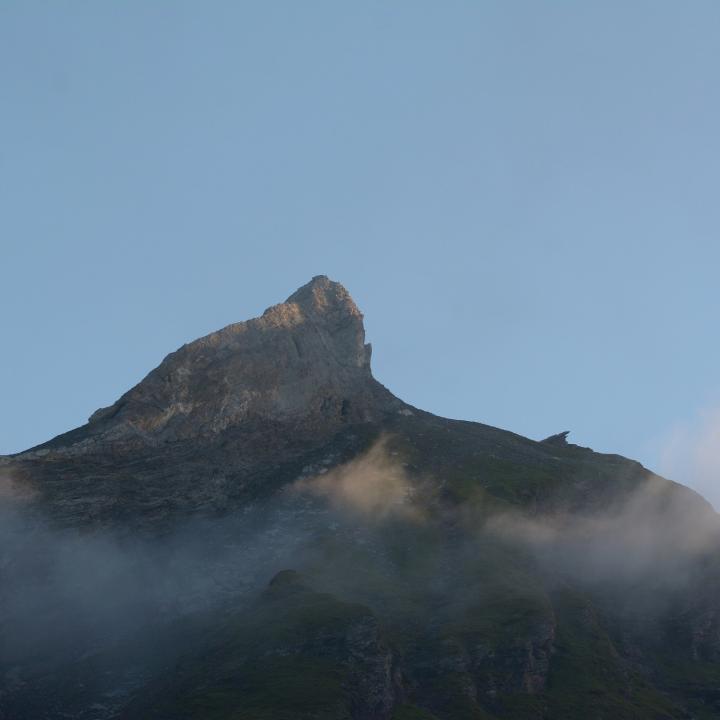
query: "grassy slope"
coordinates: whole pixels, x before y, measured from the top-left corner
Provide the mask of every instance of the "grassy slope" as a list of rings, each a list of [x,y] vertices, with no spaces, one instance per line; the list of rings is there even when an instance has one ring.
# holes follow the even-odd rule
[[[512,511],[532,516],[547,510],[604,507],[649,477],[638,464],[571,446],[546,446],[509,434],[422,416],[394,429],[392,447],[416,476],[427,523],[395,521],[385,532],[379,526],[372,544],[358,544],[336,534],[319,532],[316,541],[319,550],[305,568],[320,588],[337,590],[340,597],[358,597],[384,620],[385,637],[403,671],[404,696],[395,709],[391,720],[577,720],[668,720],[692,717],[718,717],[711,703],[719,701],[708,688],[718,685],[720,674],[717,665],[673,657],[673,648],[660,644],[644,651],[644,663],[654,670],[648,674],[628,660],[617,646],[617,630],[586,591],[546,576],[521,549],[474,532],[491,513]],[[271,591],[250,615],[226,619],[207,635],[205,651],[188,658],[170,682],[143,698],[143,717],[185,720],[350,719],[353,706],[342,662],[326,647],[320,650],[309,640],[322,633],[339,639],[358,618],[371,612],[368,607],[341,601],[326,593],[303,592],[275,597]],[[516,666],[490,668],[482,678],[473,677],[471,655],[481,646],[497,659],[508,649],[520,651],[532,638],[538,625],[554,622],[555,641],[545,690],[532,694],[516,689],[509,692]],[[499,690],[487,694],[481,687],[489,677]]]
[[[266,591],[255,606],[242,611],[230,613],[219,622],[212,618],[200,647],[194,647],[177,667],[168,682],[161,682],[128,710],[127,717],[163,718],[183,720],[298,720],[308,718],[345,720],[350,718],[349,699],[343,689],[346,674],[340,665],[338,655],[344,634],[352,624],[369,617],[371,611],[359,605],[340,602],[331,596],[310,590],[293,574],[288,572]]]

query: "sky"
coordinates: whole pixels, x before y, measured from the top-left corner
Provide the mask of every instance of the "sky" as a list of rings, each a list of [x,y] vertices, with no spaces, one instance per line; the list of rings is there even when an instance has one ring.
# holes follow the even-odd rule
[[[224,325],[258,315],[319,273],[344,283],[364,313],[376,377],[401,398],[430,412],[497,425],[536,439],[567,429],[575,443],[632,457],[720,501],[720,335],[717,331],[720,258],[720,6],[717,2],[613,1],[600,3],[454,0],[198,2],[129,0],[115,3],[4,0],[0,10],[0,453],[17,452],[81,424],[96,408],[110,404],[178,346]]]

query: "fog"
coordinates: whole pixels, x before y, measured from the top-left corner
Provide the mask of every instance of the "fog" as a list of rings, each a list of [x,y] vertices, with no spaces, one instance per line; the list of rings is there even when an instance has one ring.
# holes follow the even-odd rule
[[[394,516],[421,519],[421,507],[412,501],[414,492],[418,484],[412,482],[397,455],[387,447],[391,438],[385,436],[380,438],[371,448],[354,460],[313,477],[300,479],[291,486],[290,492],[299,495],[307,494],[328,500],[332,507],[343,512],[358,515],[370,520],[381,520]]]
[[[711,561],[719,544],[718,517],[696,494],[652,476],[626,497],[600,512],[539,514],[523,511],[487,513],[484,508],[443,508],[428,501],[444,480],[410,474],[388,438],[383,438],[364,454],[342,466],[315,468],[272,499],[223,518],[190,520],[161,536],[130,534],[112,528],[88,531],[55,528],[35,512],[32,494],[5,476],[0,483],[0,665],[4,680],[0,688],[0,711],[6,694],[30,689],[46,669],[77,663],[131,644],[132,662],[97,691],[101,697],[117,695],[120,675],[127,693],[147,682],[154,664],[181,650],[183,633],[172,624],[253,602],[275,573],[288,567],[312,574],[323,588],[383,608],[395,598],[374,596],[377,587],[367,578],[380,573],[409,594],[453,597],[453,607],[481,589],[484,578],[466,575],[474,558],[499,545],[531,558],[544,582],[576,582],[633,599],[627,588],[650,588],[655,595],[672,595],[696,582],[698,566]]]
[[[720,408],[712,408],[701,411],[689,420],[677,424],[663,440],[660,456],[660,470],[665,476],[675,478],[696,489],[713,504],[716,509],[720,507]]]
[[[38,645],[68,642],[71,635],[73,647],[102,638],[116,638],[139,626],[203,611],[221,604],[242,602],[256,593],[281,569],[322,566],[323,545],[330,536],[366,546],[385,543],[387,527],[446,528],[438,537],[438,548],[422,550],[445,555],[460,551],[460,547],[495,539],[530,552],[546,566],[590,582],[619,584],[653,576],[653,582],[674,586],[689,581],[693,563],[719,547],[718,516],[693,493],[651,477],[615,506],[591,514],[557,513],[542,515],[514,512],[469,514],[464,510],[434,514],[426,507],[428,478],[410,477],[400,457],[392,452],[385,437],[356,460],[297,480],[276,498],[224,518],[191,520],[160,537],[121,534],[112,529],[89,531],[53,528],[36,514],[27,513],[31,498],[25,489],[3,478],[0,517],[0,598],[5,652],[35,651]],[[376,562],[386,562],[378,551]]]
[[[571,577],[591,583],[620,587],[650,583],[655,591],[662,587],[669,589],[681,589],[694,579],[695,563],[706,560],[720,548],[720,519],[710,506],[693,492],[657,477],[650,477],[614,507],[591,513],[560,513],[531,518],[517,513],[506,513],[490,516],[484,528],[486,532],[530,549],[543,564],[553,566]]]

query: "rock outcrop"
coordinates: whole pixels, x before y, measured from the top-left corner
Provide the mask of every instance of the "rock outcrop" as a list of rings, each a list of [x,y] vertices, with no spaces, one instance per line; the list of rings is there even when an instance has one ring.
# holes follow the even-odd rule
[[[140,383],[111,406],[97,411],[89,419],[90,427],[115,436],[136,434],[149,442],[173,441],[205,435],[215,435],[244,422],[261,420],[295,424],[300,422],[323,423],[324,429],[346,422],[378,419],[378,411],[391,399],[373,381],[370,370],[371,346],[365,343],[362,315],[345,289],[325,276],[318,276],[288,298],[286,302],[268,308],[261,317],[232,325],[186,345],[170,355]]]
[[[365,441],[348,428],[381,426],[386,417],[407,407],[373,378],[370,367],[371,347],[365,341],[363,317],[344,286],[319,275],[280,304],[268,308],[261,317],[234,324],[192,342],[171,353],[139,383],[110,406],[94,411],[86,425],[3,461],[4,476],[43,503],[64,523],[108,524],[117,521],[164,523],[178,514],[221,510],[271,490],[312,460],[314,451],[336,440],[340,459]]]
[[[344,286],[318,275],[280,304],[268,308],[261,317],[233,324],[194,341],[167,356],[157,368],[110,406],[95,411],[85,426],[21,455],[26,457],[47,454],[77,454],[93,450],[99,443],[115,450],[123,446],[158,445],[202,437],[212,438],[241,425],[246,428],[262,423],[300,427],[328,435],[345,423],[379,421],[384,411],[403,405],[373,379],[370,368],[371,346],[366,344],[362,315]]]

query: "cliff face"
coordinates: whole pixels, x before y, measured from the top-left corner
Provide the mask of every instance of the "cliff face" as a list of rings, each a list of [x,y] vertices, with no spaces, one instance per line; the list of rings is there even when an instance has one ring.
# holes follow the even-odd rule
[[[111,406],[97,411],[89,418],[90,429],[112,437],[137,437],[150,444],[217,435],[228,429],[249,421],[322,424],[322,431],[331,430],[343,422],[373,420],[390,398],[373,381],[370,370],[371,347],[365,344],[362,316],[345,288],[320,275],[293,294],[284,303],[268,308],[261,317],[229,326],[184,346],[170,355],[140,383]]]
[[[344,287],[320,275],[279,304],[268,308],[261,317],[236,323],[181,347],[111,406],[94,411],[87,424],[28,451],[0,461],[5,476],[39,498],[60,521],[71,524],[173,523],[176,514],[222,510],[271,490],[297,472],[306,458],[353,426],[380,426],[387,415],[403,411],[404,405],[373,378],[370,369],[371,347],[365,343],[362,315]],[[354,452],[356,440],[351,434],[345,441],[338,439],[340,456]]]
[[[344,287],[321,275],[256,319],[232,325],[181,347],[110,407],[95,411],[87,424],[26,452],[0,459],[0,720],[135,718],[417,720],[529,720],[713,718],[720,717],[720,561],[720,522],[708,504],[693,492],[647,471],[636,462],[569,444],[563,432],[540,443],[486,425],[443,419],[404,404],[372,377],[361,314]]]

